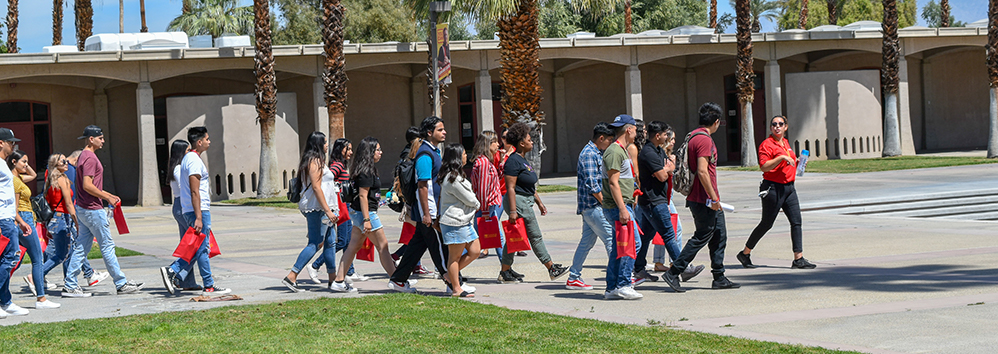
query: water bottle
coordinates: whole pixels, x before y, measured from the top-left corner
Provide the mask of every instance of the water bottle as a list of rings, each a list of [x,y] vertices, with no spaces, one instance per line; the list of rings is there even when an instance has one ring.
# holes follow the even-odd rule
[[[800,154],[799,163],[798,161],[797,170],[797,176],[801,176],[804,174],[807,162],[809,155],[809,151],[807,150],[802,150]]]

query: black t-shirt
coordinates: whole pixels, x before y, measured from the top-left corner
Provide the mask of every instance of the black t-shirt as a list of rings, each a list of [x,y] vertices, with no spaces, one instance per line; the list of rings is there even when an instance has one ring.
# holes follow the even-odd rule
[[[515,188],[515,193],[519,195],[532,196],[536,193],[536,185],[538,178],[533,169],[524,157],[517,153],[512,153],[506,161],[504,168],[504,175],[517,177]]]
[[[351,208],[358,211],[361,211],[360,200],[360,188],[370,188],[368,192],[368,205],[369,211],[377,211],[381,195],[380,190],[380,178],[372,174],[362,175],[352,176],[353,183],[357,190],[357,194],[351,202]]]
[[[650,143],[646,143],[638,155],[638,167],[641,190],[643,194],[639,196],[637,201],[639,205],[657,205],[669,202],[667,193],[669,187],[667,181],[660,181],[652,175],[664,168],[666,155],[665,150]]]

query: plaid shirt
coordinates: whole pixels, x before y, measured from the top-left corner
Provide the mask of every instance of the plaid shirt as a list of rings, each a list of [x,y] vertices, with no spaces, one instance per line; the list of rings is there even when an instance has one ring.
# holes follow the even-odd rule
[[[577,214],[581,214],[585,210],[600,206],[600,202],[592,194],[602,192],[602,179],[604,179],[603,164],[602,153],[591,140],[583,149],[579,155],[577,169],[577,197],[578,201],[577,210]]]

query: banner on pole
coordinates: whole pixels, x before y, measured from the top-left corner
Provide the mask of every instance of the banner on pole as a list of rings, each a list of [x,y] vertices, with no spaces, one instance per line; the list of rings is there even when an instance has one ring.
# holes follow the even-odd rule
[[[451,77],[451,63],[449,49],[449,36],[448,23],[439,23],[436,28],[436,37],[437,67],[438,68],[437,75],[438,81],[442,84],[449,84],[452,82]]]

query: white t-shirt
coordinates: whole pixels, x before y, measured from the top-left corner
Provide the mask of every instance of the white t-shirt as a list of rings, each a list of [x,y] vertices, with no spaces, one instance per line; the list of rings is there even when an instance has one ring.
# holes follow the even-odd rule
[[[15,198],[13,179],[13,175],[6,163],[0,162],[0,220],[13,219],[16,217],[17,202]]]
[[[170,183],[171,192],[172,200],[176,200],[180,195],[180,191],[179,180],[181,179],[180,175],[180,171],[181,167],[179,163],[174,169],[172,173],[173,175],[173,179]]]
[[[202,212],[210,210],[210,196],[209,191],[210,189],[209,176],[207,168],[197,153],[192,151],[187,153],[180,164],[179,185],[181,204],[183,213],[194,212],[191,197],[191,189],[189,177],[196,175],[200,176],[199,195],[200,193],[200,206]]]

